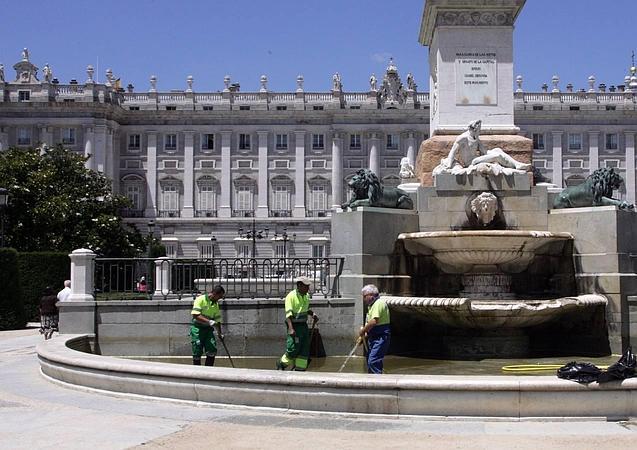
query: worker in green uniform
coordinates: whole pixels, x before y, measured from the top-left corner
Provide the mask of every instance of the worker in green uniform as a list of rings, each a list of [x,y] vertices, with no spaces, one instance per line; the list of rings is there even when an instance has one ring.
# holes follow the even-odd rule
[[[222,286],[217,285],[209,292],[199,296],[194,300],[193,307],[191,312],[192,316],[190,331],[193,359],[193,365],[201,365],[201,358],[205,351],[206,358],[205,363],[206,366],[213,366],[217,350],[214,332],[215,327],[220,340],[224,340],[224,336],[221,331],[221,315],[218,301],[224,297],[225,290]]]
[[[311,282],[309,278],[305,276],[296,277],[296,288],[287,295],[285,299],[285,320],[287,332],[286,345],[286,351],[281,358],[276,364],[277,370],[284,370],[289,367],[297,371],[304,371],[307,369],[310,346],[310,339],[307,321],[308,317],[312,317],[314,322],[318,322],[318,318],[309,308],[310,297],[309,292]]]

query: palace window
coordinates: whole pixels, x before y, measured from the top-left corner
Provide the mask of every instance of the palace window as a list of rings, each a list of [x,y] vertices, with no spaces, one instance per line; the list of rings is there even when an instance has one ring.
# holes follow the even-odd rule
[[[313,105],[313,110],[317,111],[322,110],[324,110],[324,106],[320,105],[315,105],[314,107]]]
[[[362,160],[348,160],[347,163],[347,167],[351,169],[359,169],[363,167],[363,163]]]
[[[66,145],[75,145],[76,143],[76,129],[74,128],[63,128],[62,131],[62,143]]]
[[[250,134],[241,133],[240,135],[239,133],[239,149],[244,150],[249,150],[251,146],[251,143]]]
[[[240,111],[248,111],[250,110],[250,106],[246,105],[240,105],[239,108]]]
[[[398,136],[394,134],[387,134],[386,139],[387,139],[386,144],[386,148],[389,149],[394,150],[398,149],[399,144],[398,143]]]
[[[276,108],[277,111],[283,111],[287,110],[287,106],[283,105],[278,105]]]
[[[533,143],[533,149],[538,150],[543,150],[545,149],[544,138],[544,134],[542,133],[533,133],[532,137]]]
[[[166,134],[165,137],[164,145],[164,149],[169,151],[173,151],[177,149],[177,135],[175,134]]]
[[[179,210],[179,186],[175,183],[166,183],[162,185],[162,201],[161,203],[163,216],[168,217],[178,216]]]
[[[318,150],[319,149],[324,149],[324,135],[322,134],[313,134],[312,137],[312,149]]]
[[[165,110],[166,109],[168,111],[176,111],[176,106],[166,106]]]
[[[217,195],[217,182],[212,176],[206,176],[200,178],[197,182],[198,191],[197,206],[197,216],[202,217],[212,217],[216,216],[217,204],[216,205]]]
[[[253,217],[254,213],[254,182],[242,182],[235,185],[235,199],[234,216],[241,217]]]
[[[209,105],[205,105],[204,107],[203,105],[203,110],[206,111],[210,111],[214,110],[214,107]]]
[[[327,210],[327,192],[325,184],[313,184],[310,188],[310,211],[317,211],[322,212]]]
[[[288,135],[286,134],[276,134],[276,149],[279,150],[286,150],[288,147]]]
[[[359,150],[361,149],[361,135],[359,134],[351,134],[350,137],[350,149]]]
[[[127,184],[125,188],[125,193],[126,197],[130,200],[131,204],[130,209],[137,210],[142,209],[142,186],[137,183],[133,184]]]
[[[17,145],[31,145],[31,129],[29,128],[18,128],[17,133]]]
[[[204,150],[214,150],[215,144],[215,135],[213,134],[203,134],[202,137],[202,144],[201,148]]]
[[[313,244],[312,247],[312,257],[315,258],[324,258],[326,254],[325,247],[325,245],[319,244]]]
[[[132,134],[128,135],[128,149],[131,150],[140,150],[141,144],[141,135],[139,134]]]
[[[273,195],[272,210],[275,212],[286,212],[290,210],[290,194],[289,187],[284,184],[277,184],[272,187],[272,197]]]
[[[607,133],[605,136],[606,145],[606,149],[609,150],[617,150],[618,148],[618,135],[615,133]]]
[[[582,135],[579,133],[569,133],[568,136],[568,148],[571,150],[581,150],[582,148]]]
[[[30,101],[30,91],[25,90],[22,90],[18,91],[18,101],[21,102],[26,102]]]
[[[620,166],[620,162],[619,160],[609,159],[610,160],[605,160],[603,163],[603,167],[610,168],[614,168],[618,169]]]

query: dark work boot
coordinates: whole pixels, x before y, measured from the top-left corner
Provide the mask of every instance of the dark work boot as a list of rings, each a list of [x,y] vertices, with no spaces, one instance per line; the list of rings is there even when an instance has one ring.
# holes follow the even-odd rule
[[[214,366],[215,357],[213,356],[207,356],[205,362],[205,366]]]
[[[193,357],[193,365],[200,366],[201,364],[201,357]]]

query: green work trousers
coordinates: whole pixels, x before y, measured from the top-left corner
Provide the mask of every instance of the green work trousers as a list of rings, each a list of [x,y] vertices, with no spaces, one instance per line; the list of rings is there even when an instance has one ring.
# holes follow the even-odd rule
[[[293,327],[295,331],[294,335],[287,334],[286,345],[286,352],[281,358],[280,362],[284,368],[291,365],[295,367],[295,370],[302,371],[307,370],[310,345],[309,332],[307,322],[293,323]]]

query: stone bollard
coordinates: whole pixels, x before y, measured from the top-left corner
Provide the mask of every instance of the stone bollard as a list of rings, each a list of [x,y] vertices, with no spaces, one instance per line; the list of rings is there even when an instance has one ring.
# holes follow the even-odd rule
[[[170,292],[171,280],[171,262],[169,258],[165,257],[162,257],[155,260],[155,278],[154,283],[155,287],[154,294],[155,295],[167,296]]]

